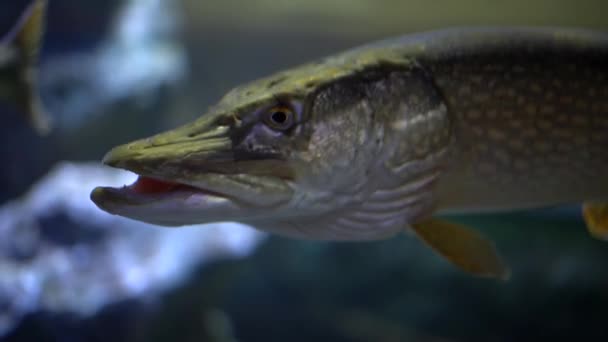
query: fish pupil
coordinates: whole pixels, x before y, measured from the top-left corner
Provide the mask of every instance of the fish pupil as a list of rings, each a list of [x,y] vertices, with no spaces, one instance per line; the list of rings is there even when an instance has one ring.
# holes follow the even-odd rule
[[[277,124],[281,125],[286,123],[288,118],[287,114],[283,111],[274,111],[271,117],[272,121],[276,123]]]

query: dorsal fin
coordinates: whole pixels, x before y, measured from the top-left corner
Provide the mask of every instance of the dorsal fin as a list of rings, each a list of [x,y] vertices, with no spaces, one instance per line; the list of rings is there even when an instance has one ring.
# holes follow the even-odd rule
[[[11,29],[2,39],[2,44],[14,46],[19,51],[21,58],[26,58],[29,60],[33,60],[37,59],[42,38],[44,32],[45,16],[47,5],[47,0],[34,0],[23,12],[15,25]]]
[[[47,4],[47,0],[36,0],[24,11],[17,27],[18,30],[15,41],[18,45],[24,57],[29,61],[37,61],[41,42],[44,31],[45,19]]]

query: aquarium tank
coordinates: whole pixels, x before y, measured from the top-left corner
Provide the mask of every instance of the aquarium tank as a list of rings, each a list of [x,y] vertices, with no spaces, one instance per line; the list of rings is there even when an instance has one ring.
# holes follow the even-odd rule
[[[120,213],[140,197],[124,198],[109,206],[90,193],[100,185],[134,190],[153,197],[164,191],[203,191],[191,185],[139,178],[140,187],[122,188],[139,180],[137,174],[124,169],[145,169],[145,162],[112,162],[107,154],[112,148],[182,126],[223,108],[219,100],[237,86],[312,62],[312,67],[296,74],[308,88],[324,91],[340,80],[359,76],[370,62],[360,59],[324,59],[350,49],[386,39],[429,31],[515,27],[518,33],[537,26],[571,40],[573,71],[537,71],[589,95],[554,105],[555,112],[578,104],[593,111],[597,118],[594,134],[573,137],[576,155],[599,155],[597,164],[571,166],[577,170],[586,169],[581,181],[608,199],[608,84],[608,3],[600,0],[425,1],[419,0],[293,0],[289,1],[199,0],[7,0],[0,2],[0,183],[0,341],[194,341],[227,342],[273,341],[398,342],[607,340],[608,267],[608,202],[597,201],[584,216],[580,203],[548,203],[521,210],[479,211],[436,213],[447,226],[404,221],[403,232],[386,239],[344,239],[330,235],[314,214],[308,218],[316,233],[284,234],[284,228],[267,229],[228,213],[208,222],[201,216],[178,228],[162,226],[163,206],[138,214]],[[265,121],[271,128],[261,141],[298,134],[283,128],[301,119],[302,103],[293,104],[272,87],[291,82],[291,74],[281,74],[266,86],[254,83],[241,100],[258,93],[278,97],[279,104]],[[473,106],[469,116],[484,115],[495,123],[479,131],[497,141],[517,140],[502,135],[500,119]],[[323,184],[330,178],[352,189],[358,164],[354,163],[318,179]],[[457,103],[479,96],[496,80],[483,78],[478,89],[472,84],[451,101],[445,93],[432,95]],[[462,57],[458,44],[464,42],[473,52],[499,42],[487,40],[471,43],[449,39],[435,47]],[[319,118],[318,140],[340,133],[345,145],[353,137]],[[259,177],[280,173],[287,178],[305,173],[306,163],[284,175],[280,165],[254,169]],[[249,200],[265,204],[263,215],[279,215],[278,205],[261,192]],[[411,54],[431,54],[426,35],[418,35]],[[523,56],[513,70],[495,73],[506,79],[527,68]],[[215,166],[211,172],[245,173],[250,164],[235,168]],[[564,182],[554,189],[539,189],[553,196],[575,187]],[[280,150],[251,151],[254,163]],[[347,100],[337,99],[327,105],[339,116]],[[368,58],[391,62],[396,57],[382,50]],[[562,47],[551,47],[541,61],[558,58]],[[234,185],[226,184],[204,194],[212,199]],[[384,221],[360,226],[367,231],[384,229]],[[426,108],[448,115],[457,105]],[[489,188],[490,198],[508,198],[509,188],[503,193]],[[516,197],[507,207],[519,209],[528,198]],[[526,51],[533,51],[547,42],[531,39]],[[458,76],[436,81],[438,88],[458,81]],[[188,170],[195,173],[210,169],[202,161]],[[248,123],[235,109],[234,126]],[[332,165],[345,154],[338,153],[321,165]],[[557,113],[546,126],[561,128]],[[140,141],[155,147],[165,137]],[[432,105],[425,101],[409,103],[414,109]],[[335,202],[307,203],[316,210]],[[463,237],[454,226],[478,235]],[[570,145],[563,145],[562,157],[567,159]],[[554,136],[581,133],[564,129]],[[228,95],[225,103],[242,110]],[[404,128],[412,122],[398,122],[391,127]],[[373,96],[383,96],[391,91],[384,88]],[[583,86],[574,86],[584,72]],[[533,80],[523,84],[534,92]],[[349,93],[338,86],[333,94]],[[410,140],[395,149],[412,147]],[[165,171],[176,166],[165,160]],[[527,128],[524,124],[518,130],[524,137]],[[322,155],[331,148],[310,152]],[[365,57],[366,48],[354,52]],[[585,121],[572,118],[572,126]],[[473,196],[465,189],[459,196]]]

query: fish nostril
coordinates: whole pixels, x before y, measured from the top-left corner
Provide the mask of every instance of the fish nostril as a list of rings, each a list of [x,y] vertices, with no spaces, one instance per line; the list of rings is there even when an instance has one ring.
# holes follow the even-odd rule
[[[130,150],[131,149],[135,149],[136,145],[138,147],[143,147],[154,146],[155,144],[155,139],[154,139],[151,137],[145,139],[142,141],[143,140],[138,141],[141,143],[139,144],[136,142],[129,145]]]
[[[216,124],[219,126],[228,126],[226,127],[237,126],[241,121],[241,117],[236,113],[232,113],[230,114],[222,117],[217,120]]]

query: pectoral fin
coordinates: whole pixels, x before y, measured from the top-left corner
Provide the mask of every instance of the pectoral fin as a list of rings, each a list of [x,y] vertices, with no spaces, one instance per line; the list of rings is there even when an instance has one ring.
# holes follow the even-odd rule
[[[476,276],[499,278],[505,280],[509,279],[510,273],[509,268],[504,264],[497,252],[493,243],[475,231],[461,225],[451,223],[435,219],[431,219],[412,225],[414,231],[420,239],[421,239],[447,260],[462,270]]]
[[[594,237],[603,240],[608,240],[608,203],[594,202],[587,202],[583,204],[583,216],[590,234]]]

